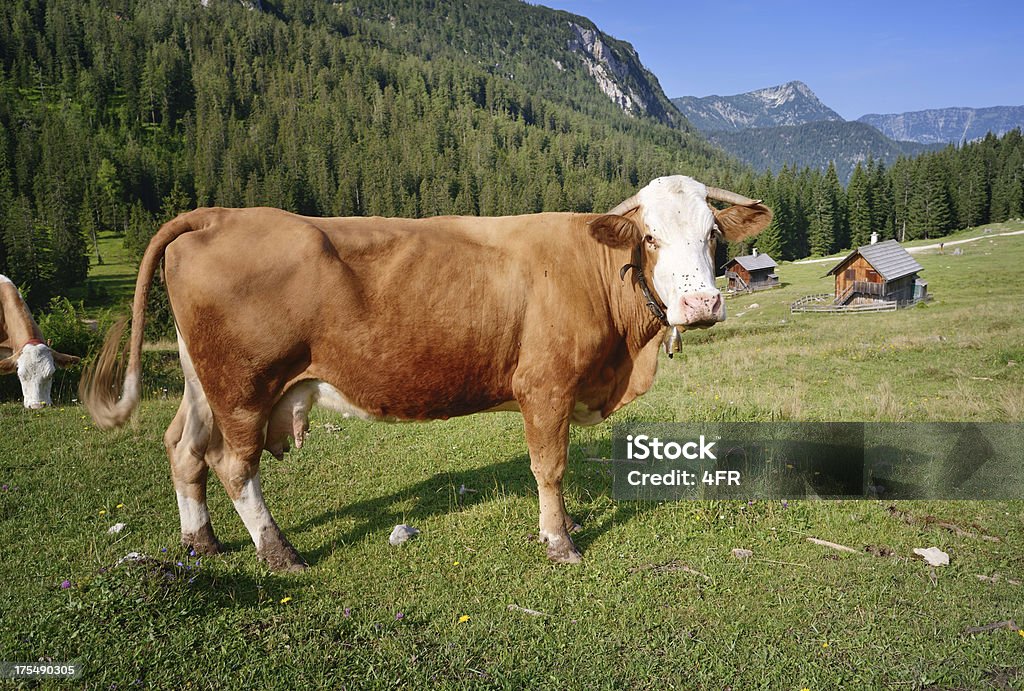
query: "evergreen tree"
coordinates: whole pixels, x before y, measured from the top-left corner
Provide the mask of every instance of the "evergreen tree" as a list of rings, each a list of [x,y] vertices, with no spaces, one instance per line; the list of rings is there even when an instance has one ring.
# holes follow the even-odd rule
[[[890,178],[893,197],[893,210],[894,236],[900,243],[908,239],[908,227],[912,211],[911,206],[912,195],[915,188],[914,179],[914,164],[910,161],[901,158],[893,166],[890,171]]]
[[[991,204],[993,221],[1003,221],[1010,218],[1020,218],[1024,212],[1024,148],[1022,144],[1020,130],[1014,130],[1006,135],[1000,145],[1000,159],[992,189],[992,199]]]
[[[103,261],[98,240],[98,227],[99,219],[97,210],[98,206],[94,195],[92,186],[87,183],[83,193],[83,197],[78,217],[78,222],[83,234],[91,244],[96,258],[97,265],[102,265]]]
[[[0,224],[6,224],[12,204],[12,181],[8,163],[6,130],[0,121]],[[9,272],[7,258],[8,254],[7,247],[6,233],[2,225],[0,225],[0,274],[7,275]]]
[[[805,207],[801,204],[801,197],[798,191],[798,180],[795,169],[784,165],[776,179],[776,190],[775,197],[781,205],[785,206],[785,218],[777,225],[778,231],[778,237],[776,253],[765,251],[778,258],[789,260],[804,256],[797,253],[802,243],[801,238],[806,235],[807,219]]]
[[[880,239],[894,238],[893,218],[894,208],[894,198],[891,181],[883,163],[879,161],[869,168],[869,174],[871,197],[871,228],[879,233]]]
[[[961,156],[960,174],[958,182],[956,200],[958,227],[963,228],[978,226],[987,223],[990,200],[985,165],[980,151],[972,147]]]
[[[820,178],[814,194],[812,211],[810,215],[809,248],[811,254],[821,256],[829,254],[835,250],[840,228],[840,217],[842,210],[840,199],[842,192],[834,164],[830,164],[825,175]]]
[[[79,225],[78,208],[72,208],[63,188],[57,187],[44,197],[45,206],[38,211],[38,218],[48,234],[48,245],[50,252],[48,271],[51,277],[49,289],[55,294],[65,293],[70,289],[83,284],[88,272],[88,261],[86,240]]]
[[[45,227],[36,221],[29,200],[24,196],[19,196],[7,207],[7,213],[2,225],[7,255],[7,276],[17,285],[26,287],[28,293],[25,297],[31,308],[39,307],[47,304],[51,295],[51,282],[53,271],[50,254],[49,237]]]
[[[872,223],[872,201],[870,195],[868,176],[861,164],[857,162],[846,191],[848,219],[851,248],[868,244],[871,234],[874,229]]]
[[[918,166],[910,207],[910,223],[908,223],[908,239],[929,238],[941,236],[951,230],[952,218],[950,206],[950,197],[947,185],[948,172],[943,157],[938,154],[932,154],[925,157],[923,165]]]

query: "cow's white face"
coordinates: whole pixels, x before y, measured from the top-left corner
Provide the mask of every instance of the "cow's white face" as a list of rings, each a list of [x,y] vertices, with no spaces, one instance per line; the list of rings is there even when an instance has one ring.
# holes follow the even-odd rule
[[[53,376],[56,370],[52,348],[44,344],[27,344],[23,348],[17,361],[17,373],[22,387],[24,407],[31,409],[38,409],[52,404],[51,393]]]
[[[669,323],[673,325],[706,326],[725,319],[725,303],[715,284],[714,260],[716,224],[714,215],[707,203],[707,189],[704,184],[685,176],[670,176],[656,179],[640,191],[637,197],[647,233],[644,242],[647,250],[655,260],[653,272],[654,289],[664,302]]]
[[[669,176],[655,179],[637,194],[605,215],[591,221],[591,235],[600,242],[615,248],[640,248],[643,253],[643,265],[651,268],[652,288],[665,306],[666,319],[670,325],[685,327],[707,327],[725,318],[724,299],[715,284],[714,259],[718,237],[734,242],[760,232],[771,222],[772,213],[759,202],[722,190],[711,190],[703,184],[687,176]],[[722,209],[714,209],[708,203],[709,196],[717,200],[727,200],[735,205]]]

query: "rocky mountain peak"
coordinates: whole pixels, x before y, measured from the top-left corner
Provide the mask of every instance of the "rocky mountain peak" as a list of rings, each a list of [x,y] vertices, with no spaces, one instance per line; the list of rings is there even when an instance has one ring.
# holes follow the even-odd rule
[[[630,67],[619,59],[604,40],[600,32],[570,21],[569,25],[573,33],[568,43],[568,49],[579,55],[588,71],[602,91],[626,113],[635,115],[639,112],[648,112],[649,106],[647,100],[626,83],[630,74]],[[638,56],[634,52],[630,57],[639,62]]]
[[[805,83],[798,81],[792,81],[781,85],[769,87],[731,96],[685,97],[673,99],[673,103],[694,126],[703,131],[737,131],[754,127],[771,127],[795,125],[824,121],[842,121],[842,117],[823,103]]]

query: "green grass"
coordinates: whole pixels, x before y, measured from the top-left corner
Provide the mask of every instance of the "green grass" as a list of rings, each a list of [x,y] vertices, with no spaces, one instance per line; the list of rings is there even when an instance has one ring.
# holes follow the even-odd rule
[[[0,407],[0,530],[3,619],[0,660],[80,659],[89,688],[122,688],[301,687],[712,688],[1021,688],[1024,683],[1024,636],[1005,629],[969,635],[965,628],[1012,619],[1024,625],[1024,502],[904,502],[851,501],[616,503],[603,467],[585,459],[610,454],[611,423],[572,432],[567,505],[585,527],[576,540],[586,557],[579,567],[550,566],[535,541],[537,501],[518,414],[498,413],[419,425],[373,425],[316,412],[308,445],[279,462],[266,456],[262,470],[265,494],[278,522],[313,567],[299,576],[267,573],[221,487],[211,481],[210,503],[215,528],[230,552],[197,562],[177,546],[178,517],[161,438],[177,403],[147,399],[133,425],[115,432],[97,432],[77,406],[30,413],[10,403]],[[830,290],[822,265],[782,265],[784,288],[729,300],[730,320],[710,330],[684,333],[684,352],[662,363],[655,389],[612,420],[1021,420],[1024,409],[1024,240],[1023,236],[980,241],[962,256],[918,254],[935,300],[926,307],[869,315],[788,314],[787,303],[804,294]],[[951,555],[950,566],[932,570],[911,555],[914,547],[938,546]],[[391,527],[404,521],[424,532],[400,549],[386,544]],[[809,535],[851,546],[858,554],[839,553],[806,542]],[[131,550],[156,560],[143,565],[114,565]],[[735,546],[754,550],[745,563],[730,556]],[[128,524],[121,535],[106,534],[115,521]],[[509,605],[545,613],[535,618]]]
[[[85,300],[93,310],[130,303],[134,292],[136,275],[138,266],[131,254],[124,246],[124,237],[112,231],[101,231],[98,235],[98,244],[103,263],[98,263],[95,251],[90,242],[90,267],[86,286],[81,290],[68,296],[73,300]]]

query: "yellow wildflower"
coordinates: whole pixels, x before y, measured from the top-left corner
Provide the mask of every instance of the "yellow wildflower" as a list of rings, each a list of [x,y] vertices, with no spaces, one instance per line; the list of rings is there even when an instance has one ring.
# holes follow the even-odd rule
[[[286,604],[292,600],[293,598],[290,596],[286,596],[280,600],[280,604]]]
[[[465,623],[469,621],[471,617],[468,615],[461,615],[458,620],[458,623]]]

